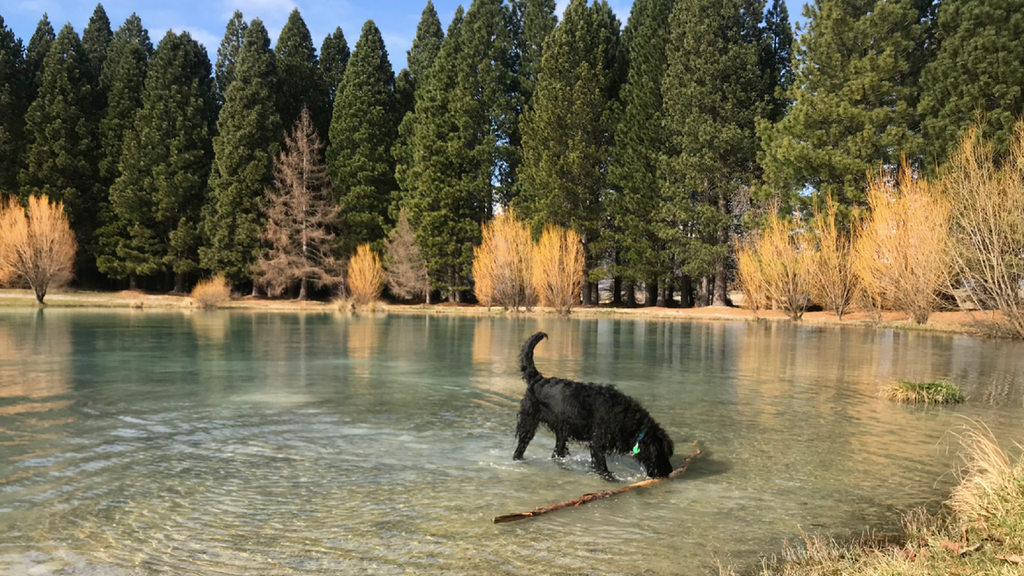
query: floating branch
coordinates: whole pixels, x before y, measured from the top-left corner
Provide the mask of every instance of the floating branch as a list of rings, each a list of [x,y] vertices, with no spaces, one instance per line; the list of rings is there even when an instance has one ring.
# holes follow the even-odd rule
[[[627,492],[633,489],[652,485],[665,480],[673,478],[682,474],[686,471],[692,460],[703,452],[697,448],[683,463],[666,477],[649,479],[626,486],[620,489],[590,493],[572,500],[544,507],[537,508],[532,511],[502,515],[493,518],[494,524],[505,523],[541,515],[552,511],[570,507],[576,507],[595,500],[603,499]]]

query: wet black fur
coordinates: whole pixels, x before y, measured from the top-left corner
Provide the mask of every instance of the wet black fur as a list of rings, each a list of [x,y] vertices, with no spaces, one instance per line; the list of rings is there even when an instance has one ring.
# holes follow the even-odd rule
[[[610,479],[605,457],[606,453],[631,454],[641,430],[645,434],[639,442],[640,452],[636,457],[649,477],[665,477],[673,470],[669,460],[674,450],[673,442],[667,434],[638,402],[609,385],[601,385],[541,376],[534,363],[533,352],[536,345],[548,336],[538,331],[523,344],[520,356],[520,368],[528,387],[520,405],[517,428],[518,445],[514,454],[514,460],[522,458],[540,423],[544,424],[556,435],[556,446],[552,457],[568,456],[567,441],[586,443],[589,447],[595,472]]]

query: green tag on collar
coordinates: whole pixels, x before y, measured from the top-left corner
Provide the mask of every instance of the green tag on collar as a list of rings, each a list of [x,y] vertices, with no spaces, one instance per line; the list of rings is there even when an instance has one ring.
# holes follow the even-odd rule
[[[639,454],[640,452],[639,442],[633,447],[632,452],[635,454]]]

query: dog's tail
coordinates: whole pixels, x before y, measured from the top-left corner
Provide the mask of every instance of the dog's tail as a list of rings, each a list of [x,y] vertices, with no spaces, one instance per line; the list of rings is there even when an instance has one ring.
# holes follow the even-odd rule
[[[524,380],[530,382],[542,377],[534,364],[533,352],[536,345],[542,340],[547,338],[547,334],[543,332],[537,332],[528,339],[524,344],[521,350],[520,359],[520,367]]]

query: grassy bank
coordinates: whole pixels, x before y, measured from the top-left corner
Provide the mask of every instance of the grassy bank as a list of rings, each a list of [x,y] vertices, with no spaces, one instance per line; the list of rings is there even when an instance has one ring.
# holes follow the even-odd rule
[[[920,510],[906,514],[901,534],[882,537],[867,537],[851,542],[839,543],[826,537],[807,536],[803,547],[785,549],[781,556],[765,560],[759,576],[835,576],[1024,575],[1024,457],[1013,458],[1002,449],[984,426],[972,424],[961,436],[964,461],[959,483],[938,515],[930,515]],[[723,570],[723,574],[734,574],[728,570]]]

